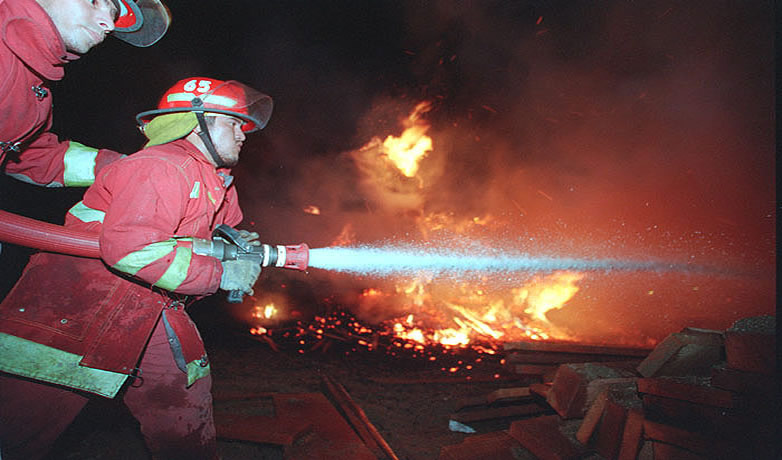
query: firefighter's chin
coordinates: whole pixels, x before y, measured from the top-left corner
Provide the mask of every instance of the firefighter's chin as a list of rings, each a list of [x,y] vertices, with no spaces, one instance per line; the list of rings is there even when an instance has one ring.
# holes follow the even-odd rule
[[[226,167],[232,167],[237,165],[239,161],[239,156],[238,151],[237,153],[228,155],[222,154],[220,154],[220,157],[223,163]]]

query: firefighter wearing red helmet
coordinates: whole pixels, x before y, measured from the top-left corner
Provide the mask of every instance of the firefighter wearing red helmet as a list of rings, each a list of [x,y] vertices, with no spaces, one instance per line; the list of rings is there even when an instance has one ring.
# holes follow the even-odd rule
[[[194,300],[215,293],[218,289],[250,293],[260,273],[260,264],[246,260],[220,260],[196,249],[193,241],[208,240],[219,225],[237,226],[243,218],[229,167],[237,162],[247,134],[265,127],[272,112],[272,99],[240,83],[197,77],[180,81],[165,93],[157,109],[138,115],[148,142],[145,149],[104,167],[79,202],[66,215],[65,227],[99,234],[101,260],[47,253],[34,254],[19,281],[0,305],[0,446],[3,460],[40,458],[92,396],[120,398],[139,422],[148,448],[155,458],[216,459],[215,429],[212,413],[210,363],[198,331],[184,309]],[[258,234],[242,231],[243,239],[257,244]]]
[[[247,133],[262,129],[267,123],[272,111],[272,102],[270,97],[235,81],[225,81],[202,77],[195,77],[182,80],[173,85],[161,98],[156,109],[139,113],[136,118],[142,131],[150,140],[149,145],[167,140],[164,136],[161,140],[159,126],[164,126],[169,137],[199,126],[199,138],[216,166],[233,166],[238,159],[233,153],[218,154],[215,150],[210,132],[205,123],[205,113],[220,116],[231,116],[242,121],[240,131]]]
[[[52,187],[71,186],[86,186],[93,183],[95,172],[122,156],[117,152],[89,147],[74,141],[60,141],[50,130],[52,123],[52,107],[51,82],[63,79],[65,65],[102,43],[106,36],[113,35],[136,46],[150,46],[164,35],[170,23],[170,14],[159,0],[0,0],[0,167],[9,175],[26,182]]]

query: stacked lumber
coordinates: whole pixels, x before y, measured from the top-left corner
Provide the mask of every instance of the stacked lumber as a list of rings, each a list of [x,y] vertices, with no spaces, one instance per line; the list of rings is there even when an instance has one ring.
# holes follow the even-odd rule
[[[686,328],[667,337],[640,362],[618,358],[628,356],[614,351],[615,360],[561,363],[547,381],[532,384],[526,389],[537,405],[546,404],[551,411],[510,422],[509,429],[490,435],[481,433],[480,452],[497,452],[496,458],[578,459],[583,458],[632,460],[775,458],[777,415],[779,396],[775,365],[775,343],[776,321],[772,315],[739,320],[725,331]],[[491,457],[477,455],[478,450],[456,448],[468,444],[469,436],[463,443],[443,449],[441,458],[466,460]],[[545,353],[567,353],[570,358],[578,347],[571,346],[567,351],[559,344],[544,345],[535,343]],[[512,352],[530,350],[511,345]],[[588,354],[594,357],[601,354],[592,350]],[[514,356],[514,364],[524,357]]]
[[[686,328],[665,338],[636,369],[641,377],[634,381],[635,389],[613,385],[602,392],[589,407],[576,438],[606,459],[707,459],[774,458],[773,448],[775,444],[773,416],[770,412],[777,399],[773,359],[775,320],[772,316],[739,320],[727,331],[717,331]]]

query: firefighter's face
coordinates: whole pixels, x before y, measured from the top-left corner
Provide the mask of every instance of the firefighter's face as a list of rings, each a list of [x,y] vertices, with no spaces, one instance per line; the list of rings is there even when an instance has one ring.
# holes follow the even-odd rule
[[[67,50],[73,53],[84,54],[104,40],[108,33],[114,30],[114,19],[118,13],[116,8],[111,0],[37,0],[50,17],[62,38]]]
[[[213,123],[210,123],[209,132],[216,151],[226,166],[235,166],[239,160],[239,156],[243,143],[246,138],[245,134],[241,128],[243,121],[237,118],[228,116],[216,116]]]

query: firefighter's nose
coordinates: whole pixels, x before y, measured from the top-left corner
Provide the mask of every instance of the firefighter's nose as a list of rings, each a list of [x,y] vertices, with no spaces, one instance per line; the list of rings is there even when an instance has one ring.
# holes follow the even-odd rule
[[[106,34],[111,33],[115,28],[114,20],[111,15],[109,10],[104,8],[99,10],[96,15],[96,20],[99,28]]]

